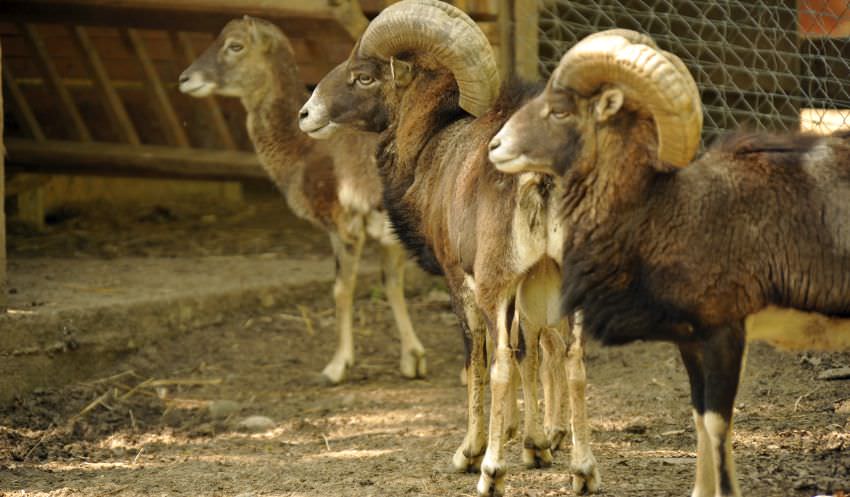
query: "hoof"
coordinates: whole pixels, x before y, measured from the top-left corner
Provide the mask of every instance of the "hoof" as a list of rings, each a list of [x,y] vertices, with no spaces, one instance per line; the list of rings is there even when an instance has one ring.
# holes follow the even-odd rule
[[[424,378],[427,373],[427,365],[424,351],[418,350],[413,350],[402,354],[400,369],[401,374],[404,378],[411,379]]]
[[[530,469],[539,468],[547,468],[552,466],[553,462],[553,457],[550,448],[523,448],[522,459],[525,466]]]
[[[478,496],[483,497],[500,497],[504,495],[505,481],[505,472],[504,465],[489,465],[485,463],[482,467],[481,475],[476,488]]]
[[[462,473],[479,473],[484,454],[482,449],[482,453],[477,455],[468,455],[464,448],[465,447],[459,447],[452,458],[452,465],[455,471]]]
[[[595,493],[599,490],[600,484],[600,478],[597,468],[595,466],[585,471],[580,471],[572,470],[572,484],[573,490],[576,495],[582,495]]]
[[[343,361],[333,361],[327,365],[322,372],[322,376],[326,379],[329,384],[334,385],[340,384],[346,380],[351,365],[347,362]]]
[[[502,497],[505,493],[505,480],[504,475],[498,478],[491,475],[487,475],[482,472],[481,476],[478,480],[478,484],[475,488],[479,497]]]

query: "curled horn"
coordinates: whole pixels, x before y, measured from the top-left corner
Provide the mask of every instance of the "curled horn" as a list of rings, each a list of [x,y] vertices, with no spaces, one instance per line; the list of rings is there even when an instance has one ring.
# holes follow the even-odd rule
[[[628,30],[616,29],[594,34],[583,39],[563,56],[552,78],[552,84],[572,89],[584,95],[592,94],[605,84],[613,84],[622,90],[629,101],[647,111],[655,121],[659,140],[658,155],[661,160],[678,167],[684,167],[692,160],[699,146],[703,118],[700,97],[696,84],[683,62],[675,55],[659,49],[649,36]]]
[[[491,107],[498,95],[500,87],[499,75],[492,48],[483,32],[463,11],[449,4],[435,0],[403,0],[384,9],[369,25],[358,43],[358,56],[379,58],[386,61],[400,53],[413,51],[432,54],[438,60],[453,74],[460,92],[459,106],[474,116],[479,116]]]

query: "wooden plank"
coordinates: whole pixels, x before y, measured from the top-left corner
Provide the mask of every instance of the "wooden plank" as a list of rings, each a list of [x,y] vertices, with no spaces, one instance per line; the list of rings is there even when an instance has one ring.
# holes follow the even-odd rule
[[[0,313],[5,313],[7,308],[7,280],[6,239],[5,204],[4,200],[5,196],[4,188],[5,168],[4,125],[3,102],[3,95],[0,91]],[[0,64],[0,80],[3,80],[2,68],[2,64]],[[0,60],[2,60],[2,46],[0,46]]]
[[[325,0],[287,0],[283,2],[279,0],[181,0],[177,2],[171,0],[24,0],[29,4],[40,9],[44,9],[64,5],[72,5],[82,8],[100,9],[105,8],[154,10],[168,12],[181,11],[198,13],[207,12],[222,12],[237,16],[245,14],[260,14],[265,13],[279,17],[291,17],[329,18],[333,17],[331,4],[336,3]]]
[[[81,53],[94,82],[101,95],[106,111],[123,140],[132,145],[137,145],[141,143],[138,135],[120,97],[112,84],[106,69],[95,46],[91,41],[85,28],[81,26],[73,26],[71,29],[74,40]]]
[[[216,32],[229,20],[246,14],[273,20],[290,20],[292,25],[303,24],[313,21],[335,24],[338,16],[327,0],[287,1],[274,0],[256,1],[249,4],[245,2],[218,1],[206,4],[190,1],[171,1],[152,2],[144,1],[120,2],[85,0],[2,0],[4,20],[9,20],[46,23],[77,23],[89,26],[128,26],[140,28],[189,30],[205,32]]]
[[[536,0],[514,0],[514,42],[516,46],[515,53],[515,69],[517,75],[529,81],[536,81],[540,78],[538,67],[538,26],[539,14]]]
[[[9,68],[4,64],[3,70],[5,71],[3,79],[3,86],[5,86],[11,99],[10,106],[19,124],[27,135],[37,141],[44,141],[46,138],[31,108],[26,100]]]
[[[20,28],[39,62],[40,69],[54,94],[57,98],[75,132],[76,139],[87,142],[93,139],[73,99],[67,89],[62,83],[58,72],[44,44],[35,28],[29,24],[20,24]]]
[[[209,115],[213,126],[225,147],[230,150],[236,150],[237,148],[235,141],[221,111],[218,100],[214,97],[199,99]],[[172,32],[174,46],[178,48],[178,52],[182,54],[185,67],[187,67],[196,59],[197,55],[193,47],[189,36],[183,32]]]
[[[145,47],[137,30],[128,28],[122,31],[132,47],[139,61],[150,90],[163,127],[170,143],[177,146],[185,148],[189,147],[189,142],[185,132],[169,98],[158,72]]]
[[[364,31],[369,22],[360,7],[358,0],[336,0],[328,3],[332,6],[334,15],[337,20],[342,26],[353,40],[357,40]]]
[[[51,176],[30,174],[15,174],[8,177],[5,184],[5,195],[11,197],[27,191],[44,187],[49,181],[50,183]]]
[[[25,190],[18,193],[16,197],[17,209],[16,219],[24,222],[32,229],[39,231],[45,230],[45,190],[42,186],[37,188]],[[24,175],[28,177],[33,175]]]
[[[500,34],[498,55],[501,74],[504,80],[514,75],[530,81],[535,81],[539,78],[538,63],[538,13],[536,0],[500,0],[498,17],[498,21]]]
[[[476,21],[495,21],[498,16],[500,0],[454,0],[450,2],[462,9]],[[373,18],[383,9],[400,0],[360,0],[359,2],[362,9],[368,18]]]
[[[51,140],[44,142],[13,138],[6,138],[8,156],[7,166],[10,170],[37,173],[69,173],[102,176],[152,177],[192,179],[268,179],[255,154],[248,152],[221,150],[197,149],[147,145],[135,146],[104,142],[82,143],[73,141]]]

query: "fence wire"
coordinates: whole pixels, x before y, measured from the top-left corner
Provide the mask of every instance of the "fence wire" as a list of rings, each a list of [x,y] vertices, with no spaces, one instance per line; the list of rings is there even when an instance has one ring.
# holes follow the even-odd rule
[[[565,51],[586,35],[609,28],[627,28],[650,34],[662,48],[678,55],[690,69],[700,89],[704,107],[704,140],[708,142],[719,133],[740,128],[775,131],[803,129],[824,132],[850,127],[850,0],[594,0],[540,0],[539,37],[540,73],[547,78]]]

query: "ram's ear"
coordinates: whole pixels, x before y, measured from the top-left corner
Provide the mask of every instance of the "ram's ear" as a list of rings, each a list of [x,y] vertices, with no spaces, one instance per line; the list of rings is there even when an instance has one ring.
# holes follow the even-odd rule
[[[597,99],[594,105],[594,118],[599,122],[603,122],[607,120],[618,112],[622,106],[624,97],[622,91],[616,88],[609,88],[602,92]]]
[[[414,64],[392,57],[389,64],[392,78],[396,86],[401,87],[407,86],[412,80],[414,72]]]
[[[246,14],[243,18],[248,24],[253,41],[265,51],[271,48],[274,42],[275,37],[266,24],[262,21],[247,15]]]

